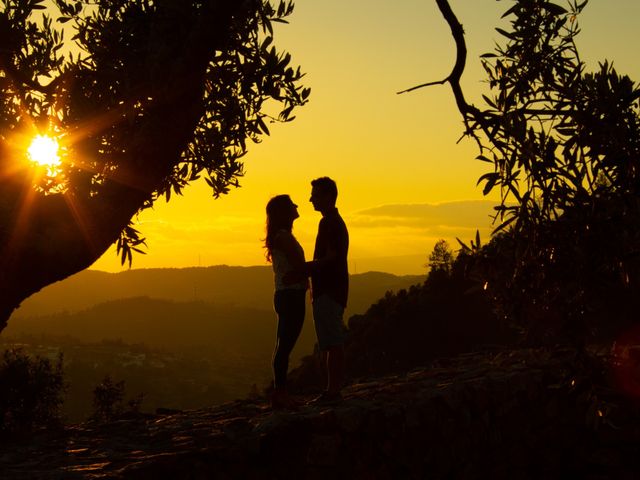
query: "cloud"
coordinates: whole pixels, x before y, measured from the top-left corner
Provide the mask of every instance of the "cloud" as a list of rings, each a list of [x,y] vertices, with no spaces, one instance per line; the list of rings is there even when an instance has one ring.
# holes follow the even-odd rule
[[[360,211],[351,216],[350,223],[353,227],[368,228],[391,227],[406,227],[422,229],[434,232],[445,232],[449,230],[458,231],[462,229],[490,228],[492,224],[491,216],[495,213],[494,209],[495,203],[491,201],[459,201],[436,204],[401,204],[385,205]]]
[[[492,220],[495,202],[480,200],[478,201],[458,201],[435,204],[390,204],[362,210],[349,215],[345,219],[349,229],[351,241],[350,251],[351,267],[359,271],[378,270],[399,274],[421,274],[425,272],[424,264],[435,243],[441,239],[445,239],[455,251],[460,247],[456,239],[468,244],[471,239],[475,239],[478,230],[483,244],[489,240],[493,229]]]

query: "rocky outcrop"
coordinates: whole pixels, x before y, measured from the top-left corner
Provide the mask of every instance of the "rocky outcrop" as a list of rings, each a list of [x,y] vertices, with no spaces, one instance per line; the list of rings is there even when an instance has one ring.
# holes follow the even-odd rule
[[[298,411],[270,411],[264,399],[242,400],[208,409],[136,417],[99,425],[85,424],[70,426],[57,433],[40,434],[30,440],[5,444],[0,455],[0,479],[73,479],[77,478],[158,479],[331,479],[352,478],[381,479],[423,479],[633,478],[640,469],[640,424],[636,410],[611,393],[590,383],[574,351],[558,349],[505,351],[500,353],[470,354],[446,360],[403,374],[354,383],[345,389],[345,400],[339,404],[301,407]]]

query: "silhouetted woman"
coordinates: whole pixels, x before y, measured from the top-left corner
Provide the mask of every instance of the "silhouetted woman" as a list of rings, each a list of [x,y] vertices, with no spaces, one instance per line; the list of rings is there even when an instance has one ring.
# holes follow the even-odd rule
[[[303,249],[292,233],[293,221],[299,217],[297,207],[288,195],[279,195],[272,198],[267,204],[266,237],[265,244],[267,260],[273,265],[275,289],[274,298],[274,307],[278,317],[277,338],[273,357],[274,389],[271,401],[273,408],[291,408],[296,406],[296,402],[290,396],[287,390],[287,374],[290,354],[300,334],[303,325],[305,313],[305,299],[308,282],[307,277],[294,273],[304,271],[305,258]]]

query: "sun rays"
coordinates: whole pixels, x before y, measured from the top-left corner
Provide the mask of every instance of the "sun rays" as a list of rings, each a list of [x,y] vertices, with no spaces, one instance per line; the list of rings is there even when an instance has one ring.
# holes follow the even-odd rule
[[[51,177],[55,177],[61,164],[59,152],[59,145],[57,140],[47,135],[36,135],[31,142],[27,150],[28,156],[30,160],[39,166],[47,169],[47,175]]]

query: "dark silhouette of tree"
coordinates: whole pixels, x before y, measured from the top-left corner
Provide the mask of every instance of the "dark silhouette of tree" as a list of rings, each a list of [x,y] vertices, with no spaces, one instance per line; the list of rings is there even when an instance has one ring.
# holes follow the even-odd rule
[[[418,88],[436,83],[449,83],[466,126],[465,134],[477,140],[480,152],[478,158],[494,168],[479,179],[485,194],[499,189],[501,202],[496,208],[497,232],[506,232],[478,260],[486,268],[484,284],[514,320],[530,323],[545,321],[561,325],[568,337],[581,338],[593,330],[586,318],[603,315],[602,299],[614,294],[625,297],[624,305],[632,305],[639,287],[640,217],[640,88],[626,76],[619,75],[608,61],[602,62],[595,73],[586,72],[575,43],[579,30],[577,19],[588,1],[569,0],[565,7],[546,0],[514,0],[505,15],[511,22],[510,30],[497,29],[505,43],[481,58],[487,74],[490,94],[482,96],[486,105],[480,108],[466,102],[460,83],[466,59],[466,49],[462,27],[446,0],[436,0],[457,44],[457,61],[450,75],[444,80],[413,87]],[[617,313],[630,320],[634,314],[634,306]],[[488,258],[499,265],[489,266]]]
[[[426,266],[429,268],[429,275],[439,272],[446,274],[450,274],[454,258],[453,252],[448,242],[444,239],[440,239],[436,243],[433,250],[429,256],[428,261]]]
[[[100,384],[95,387],[93,391],[93,400],[94,412],[91,417],[96,420],[109,421],[114,419],[124,411],[124,403],[125,381],[114,382],[110,375],[106,375]]]
[[[276,6],[265,0],[98,0],[89,3],[78,0],[55,0],[56,12],[45,11],[44,0],[3,0],[0,15],[0,293],[0,331],[19,302],[45,286],[90,266],[115,241],[124,264],[145,241],[130,219],[160,198],[180,193],[188,183],[204,175],[215,197],[227,193],[243,173],[242,156],[247,152],[247,140],[257,141],[268,132],[268,122],[291,120],[294,107],[304,104],[310,91],[300,86],[301,71],[290,66],[290,55],[280,53],[272,46],[273,22],[283,22],[293,9],[292,2],[281,2]],[[26,158],[27,140],[39,133],[59,139],[61,163],[56,172],[29,163]],[[72,35],[74,47],[65,54],[64,36]]]
[[[143,393],[131,398],[125,402],[125,380],[115,382],[110,375],[105,375],[101,382],[93,389],[93,412],[89,420],[99,421],[111,421],[126,413],[132,414],[136,414],[140,413],[140,407],[145,395]]]
[[[469,262],[474,262],[475,258],[463,249],[452,262],[449,274],[439,271],[429,275],[424,283],[394,292],[388,291],[385,296],[370,306],[365,313],[351,316],[348,321],[348,334],[345,346],[347,358],[347,378],[352,379],[403,371],[427,365],[436,359],[482,349],[511,346],[520,340],[520,335],[496,315],[490,299],[482,289],[475,288],[477,283],[469,275]],[[314,355],[303,358],[300,366],[293,370],[289,378],[295,389],[307,390],[322,384],[321,378],[323,374],[321,353],[317,350]]]

